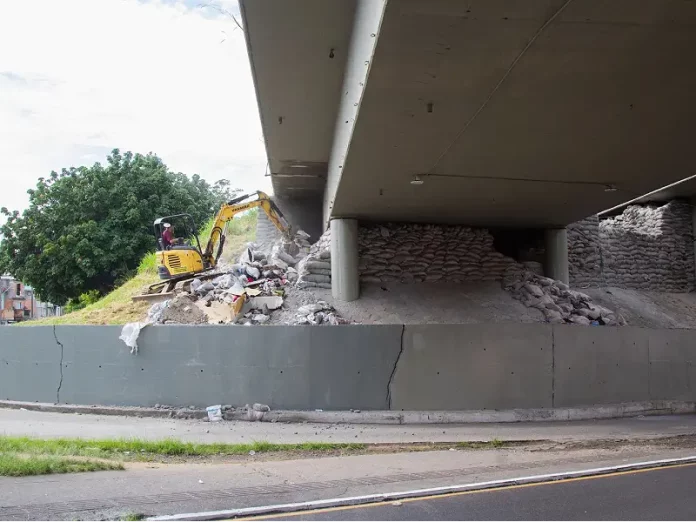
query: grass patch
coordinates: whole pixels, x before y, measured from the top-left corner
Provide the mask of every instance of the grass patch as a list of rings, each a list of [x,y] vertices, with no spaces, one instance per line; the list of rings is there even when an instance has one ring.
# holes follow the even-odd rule
[[[117,462],[89,461],[90,460],[73,459],[53,456],[21,455],[4,454],[0,453],[0,476],[7,476],[14,477],[70,473],[115,470],[124,470],[123,465]]]
[[[157,273],[157,261],[154,251],[143,257],[140,263],[135,276],[96,302],[89,305],[84,308],[60,317],[53,317],[17,323],[18,326],[30,326],[68,324],[117,325],[143,320],[150,305],[146,301],[134,302],[130,299],[135,295],[141,294],[145,287],[159,281]],[[238,258],[246,244],[255,240],[256,236],[257,211],[254,209],[228,222],[226,242],[221,258],[222,262],[230,262]],[[199,236],[201,243],[201,248],[204,249],[211,233],[213,223],[212,218],[201,230]]]
[[[258,453],[287,452],[330,452],[340,450],[364,450],[367,444],[353,443],[325,443],[311,442],[295,444],[279,444],[262,441],[242,444],[215,443],[207,444],[190,443],[172,439],[157,441],[148,441],[136,439],[120,440],[54,439],[38,439],[23,437],[0,436],[0,453],[18,453],[30,455],[75,456],[103,458],[146,458],[154,456],[184,456],[247,455],[251,451]]]
[[[495,449],[516,444],[515,442],[507,443],[496,438],[489,441],[467,441],[455,443],[457,448],[466,449]]]
[[[129,522],[133,522],[140,521],[145,519],[145,515],[144,514],[136,513],[129,513],[122,516],[121,516],[120,520],[122,521]]]

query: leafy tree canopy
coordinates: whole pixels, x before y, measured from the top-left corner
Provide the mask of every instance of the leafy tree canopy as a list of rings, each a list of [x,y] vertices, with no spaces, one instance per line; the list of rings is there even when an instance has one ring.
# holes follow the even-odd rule
[[[33,286],[42,299],[61,304],[86,292],[96,290],[102,293],[112,289],[116,281],[134,272],[142,256],[155,248],[152,225],[157,217],[189,212],[199,227],[212,216],[221,203],[237,192],[229,188],[229,182],[222,180],[211,186],[196,174],[191,177],[170,171],[155,154],[141,155],[114,149],[103,167],[99,162],[90,167],[63,169],[61,173],[52,172],[48,179],[40,178],[35,189],[28,191],[30,198],[29,207],[22,213],[1,208],[8,220],[0,229],[3,238],[0,244],[0,273],[7,272]]]

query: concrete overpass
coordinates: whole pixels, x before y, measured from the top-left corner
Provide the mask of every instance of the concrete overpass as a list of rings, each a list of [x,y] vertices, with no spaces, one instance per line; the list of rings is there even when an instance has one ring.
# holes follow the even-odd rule
[[[696,115],[696,70],[692,65],[696,49],[696,1],[682,0],[240,0],[275,194],[308,203],[322,199],[322,223],[336,222],[336,239],[349,256],[336,263],[352,268],[353,220],[426,222],[549,229],[549,251],[562,249],[565,225],[695,174],[691,131]],[[556,252],[558,274],[563,276],[563,252]],[[335,284],[341,285],[341,276],[333,273]],[[342,275],[352,282],[350,268]]]

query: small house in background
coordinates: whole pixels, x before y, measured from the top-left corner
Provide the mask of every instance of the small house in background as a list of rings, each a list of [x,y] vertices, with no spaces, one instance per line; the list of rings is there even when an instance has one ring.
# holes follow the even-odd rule
[[[4,275],[0,277],[0,325],[4,325],[38,318],[63,315],[60,307],[55,306],[50,303],[41,302],[37,300],[32,287],[26,285],[9,275]]]

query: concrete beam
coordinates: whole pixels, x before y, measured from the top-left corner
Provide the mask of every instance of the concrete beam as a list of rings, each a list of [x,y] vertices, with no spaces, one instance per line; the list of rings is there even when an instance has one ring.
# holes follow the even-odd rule
[[[325,223],[330,219],[334,201],[345,163],[366,85],[377,43],[387,0],[357,0],[355,15],[343,80],[340,104],[334,130],[334,135],[328,167],[326,188],[324,194],[324,205],[323,212]]]

